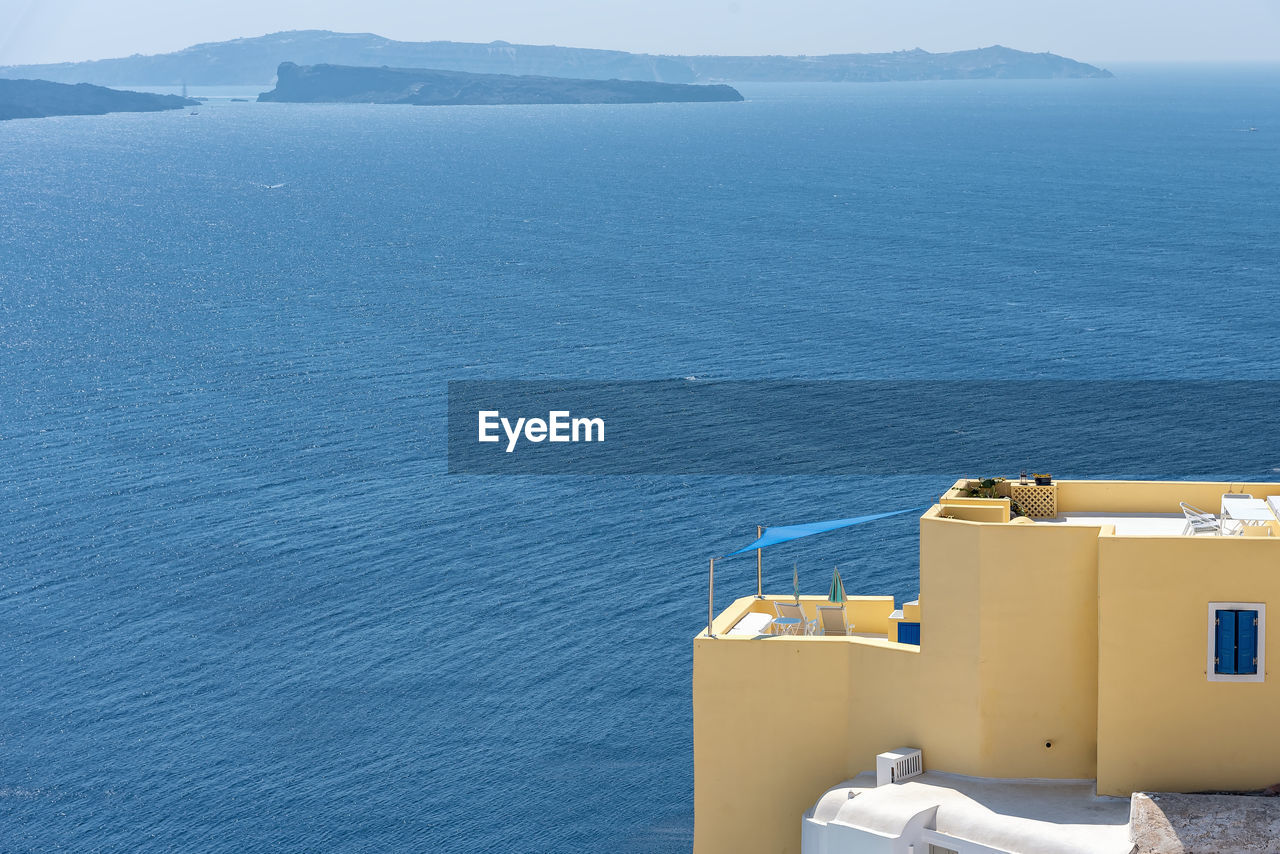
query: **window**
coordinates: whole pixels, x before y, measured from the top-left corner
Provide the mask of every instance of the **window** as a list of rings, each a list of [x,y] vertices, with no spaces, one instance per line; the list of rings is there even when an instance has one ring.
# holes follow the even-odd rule
[[[1263,681],[1265,674],[1265,648],[1264,643],[1265,605],[1260,603],[1217,602],[1208,604],[1208,656],[1206,672],[1209,681]]]
[[[1257,673],[1257,634],[1258,614],[1257,610],[1233,609],[1219,609],[1216,616],[1215,673],[1222,675],[1244,675]]]

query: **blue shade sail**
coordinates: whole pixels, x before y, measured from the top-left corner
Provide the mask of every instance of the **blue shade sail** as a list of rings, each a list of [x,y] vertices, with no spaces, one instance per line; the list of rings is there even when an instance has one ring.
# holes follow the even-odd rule
[[[932,505],[863,516],[795,525],[768,527],[756,541],[740,549],[722,556],[727,557],[733,556],[812,535],[870,522],[885,518],[910,513],[922,512]]]

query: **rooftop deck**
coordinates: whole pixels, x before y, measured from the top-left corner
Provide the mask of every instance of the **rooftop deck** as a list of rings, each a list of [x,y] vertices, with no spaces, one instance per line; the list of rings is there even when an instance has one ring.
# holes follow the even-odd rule
[[[1186,520],[1184,514],[1132,513],[1080,512],[1060,513],[1051,518],[1036,519],[1036,523],[1104,527],[1112,527],[1116,536],[1181,536],[1185,534]]]
[[[1199,536],[1209,533],[1214,535],[1280,537],[1280,492],[1275,484],[1174,481],[1127,482],[1123,481],[1063,481],[1040,485],[996,478],[987,480],[961,479],[939,498],[937,507],[925,514],[967,522],[1011,524],[1049,524],[1098,527],[1115,536]],[[1189,510],[1198,510],[1210,524],[1188,525]]]

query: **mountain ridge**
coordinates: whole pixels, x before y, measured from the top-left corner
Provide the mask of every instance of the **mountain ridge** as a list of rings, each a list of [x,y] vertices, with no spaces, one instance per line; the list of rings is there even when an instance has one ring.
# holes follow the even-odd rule
[[[853,53],[812,56],[744,56],[643,54],[590,48],[514,44],[501,41],[482,43],[440,41],[402,42],[369,33],[338,33],[326,30],[294,30],[216,42],[204,42],[170,53],[40,65],[0,66],[0,78],[36,78],[67,83],[84,82],[110,86],[270,85],[280,63],[439,69],[438,70],[593,79],[617,79],[672,83],[753,82],[885,82],[898,80],[1071,78],[1112,76],[1107,70],[1049,53],[1028,53],[997,45],[968,51],[933,53],[917,49],[884,53]]]

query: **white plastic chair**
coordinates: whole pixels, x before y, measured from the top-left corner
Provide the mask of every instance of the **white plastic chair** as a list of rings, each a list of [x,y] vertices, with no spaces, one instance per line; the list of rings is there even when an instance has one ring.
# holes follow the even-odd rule
[[[800,621],[794,625],[794,632],[788,629],[787,633],[810,635],[817,633],[818,620],[806,620],[802,606],[796,603],[780,602],[775,602],[774,606],[779,618],[788,619],[796,619]]]
[[[1206,532],[1211,532],[1216,535],[1221,535],[1222,531],[1221,522],[1216,516],[1184,502],[1179,502],[1187,523],[1182,532],[1184,536],[1188,534],[1195,535]]]

